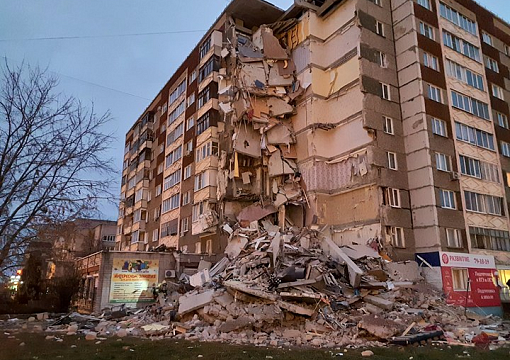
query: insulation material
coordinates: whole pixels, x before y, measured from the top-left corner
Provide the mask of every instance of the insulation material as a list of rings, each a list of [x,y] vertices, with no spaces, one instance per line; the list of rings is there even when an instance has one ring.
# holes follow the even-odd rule
[[[238,129],[235,134],[234,145],[234,149],[238,152],[242,154],[257,158],[261,157],[261,135],[253,129],[251,125],[247,124],[242,124]]]

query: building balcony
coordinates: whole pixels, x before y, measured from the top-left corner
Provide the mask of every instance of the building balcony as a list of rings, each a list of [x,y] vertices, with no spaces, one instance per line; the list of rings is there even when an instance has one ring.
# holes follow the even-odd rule
[[[146,226],[146,222],[145,220],[141,220],[136,222],[132,224],[132,230],[133,232],[138,230],[142,231],[145,231]]]

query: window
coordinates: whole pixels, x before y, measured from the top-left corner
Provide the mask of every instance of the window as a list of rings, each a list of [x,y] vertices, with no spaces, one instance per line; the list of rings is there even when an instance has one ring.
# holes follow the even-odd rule
[[[171,152],[166,156],[165,163],[165,168],[167,168],[179,160],[182,156],[182,145],[180,146]]]
[[[167,212],[175,209],[179,207],[180,199],[180,194],[178,193],[163,201],[162,206],[162,213],[166,213]]]
[[[427,67],[431,68],[434,70],[439,71],[439,62],[437,57],[426,52],[424,52],[423,55],[423,64]]]
[[[378,21],[376,21],[376,33],[379,35],[383,37],[385,36],[384,29],[384,24]]]
[[[464,195],[466,206],[466,210],[476,212],[489,214],[503,216],[503,198],[498,197],[490,195],[482,194],[477,193],[469,191],[464,191]]]
[[[189,231],[189,218],[187,217],[182,219],[181,220],[181,234],[184,234]]]
[[[175,122],[178,117],[182,114],[183,114],[186,108],[186,105],[184,99],[170,114],[168,120],[168,126],[169,126],[174,122]]]
[[[164,181],[163,190],[165,191],[169,189],[179,183],[180,183],[181,179],[181,169],[178,169],[178,170],[174,172],[165,178]]]
[[[186,131],[191,130],[189,129],[193,128],[194,124],[194,117],[190,117],[190,118],[186,120]]]
[[[396,153],[391,152],[387,152],[388,164],[388,168],[394,170],[398,170],[397,159]]]
[[[201,82],[211,74],[215,69],[216,62],[216,58],[213,56],[204,64],[202,68],[200,68],[199,75],[199,82]]]
[[[153,242],[158,241],[159,237],[159,229],[154,229],[152,235],[152,240]]]
[[[468,275],[468,269],[466,268],[452,268],[453,286],[454,291],[467,291],[468,287],[469,276]]]
[[[202,172],[202,173],[195,175],[195,183],[194,190],[197,191],[201,190],[202,189],[207,186],[207,179],[206,172]]]
[[[492,84],[492,95],[497,98],[501,100],[504,100],[504,96],[503,89],[500,87],[494,84]]]
[[[501,153],[502,155],[506,157],[510,157],[510,143],[504,142],[505,141],[500,141]]]
[[[449,190],[439,189],[440,201],[440,205],[442,208],[451,209],[456,209],[455,194],[454,192]]]
[[[177,140],[182,134],[183,136],[184,128],[184,124],[183,122],[177,126],[174,130],[167,135],[166,144],[167,147]]]
[[[155,221],[160,218],[161,212],[161,208],[159,205],[158,207],[154,209],[154,219]]]
[[[485,120],[490,120],[488,104],[482,102],[474,98],[466,96],[452,90],[451,92],[452,102],[452,106],[461,110],[465,111]]]
[[[444,136],[442,137],[447,137],[447,126],[445,121],[436,118],[432,118],[431,120],[432,128],[432,132],[437,135]]]
[[[451,157],[447,155],[440,153],[435,153],[436,164],[436,168],[441,171],[450,172],[451,170]]]
[[[380,83],[381,89],[382,98],[387,100],[391,100],[390,90],[390,86],[389,85],[384,83]]]
[[[384,68],[388,67],[387,66],[387,58],[385,53],[378,51],[377,50],[377,55],[378,65]]]
[[[446,72],[448,76],[453,77],[472,87],[476,88],[480,90],[484,91],[484,85],[483,78],[480,74],[476,73],[471,70],[460,65],[446,58]]]
[[[430,4],[430,0],[417,0],[417,3],[423,7],[429,10],[431,10]]]
[[[209,142],[196,149],[196,157],[195,162],[199,162],[210,156],[217,156],[218,154],[218,144],[215,142]]]
[[[191,175],[192,170],[192,166],[190,165],[189,165],[184,168],[184,180],[188,179]]]
[[[202,245],[201,241],[197,241],[199,242],[195,242],[195,252],[193,253],[197,254],[201,254],[202,252],[202,248],[201,244]]]
[[[492,37],[488,34],[486,32],[482,32],[482,41],[487,44],[491,46],[493,46],[493,44]]]
[[[210,112],[208,112],[199,119],[198,118],[197,125],[197,136],[199,135],[209,128],[210,124]]]
[[[159,185],[157,185],[155,191],[155,197],[156,197],[160,196],[162,192],[162,188],[161,184]]]
[[[504,128],[509,129],[509,125],[507,116],[504,114],[497,112],[495,112],[498,125]]]
[[[422,22],[420,22],[419,25],[420,34],[430,39],[434,40],[434,32],[433,28],[429,25]]]
[[[399,189],[391,188],[386,188],[385,191],[385,204],[395,208],[400,208],[401,206],[400,191]]]
[[[428,98],[434,101],[441,103],[442,101],[441,93],[441,89],[432,85],[428,84],[427,85],[428,89],[427,90]]]
[[[188,191],[187,192],[183,194],[182,199],[182,204],[183,206],[189,204],[191,199],[191,193],[192,192]]]
[[[491,58],[485,56],[484,58],[485,62],[485,67],[497,73],[499,73],[499,69],[498,62]]]
[[[195,70],[193,71],[192,71],[189,78],[189,82],[190,84],[194,81],[196,80],[197,75],[197,71]]]
[[[188,141],[185,145],[185,154],[188,155],[192,153],[193,149],[193,140]]]
[[[465,16],[461,14],[455,10],[441,2],[440,3],[440,15],[454,24],[474,35],[477,35],[477,28],[476,23]]]
[[[199,109],[205,105],[210,99],[211,98],[210,94],[210,90],[209,87],[207,87],[199,93],[198,98],[198,109]]]
[[[470,236],[472,248],[495,250],[498,251],[510,251],[510,235],[508,231],[475,227],[469,227]]]
[[[202,59],[209,51],[211,47],[211,37],[210,37],[201,44],[203,45],[200,45],[199,52],[199,58]]]
[[[383,0],[368,0],[370,1],[376,5],[381,6],[381,1]]]
[[[386,229],[387,235],[388,235],[390,239],[391,245],[397,248],[403,248],[405,247],[405,243],[404,234],[403,228],[399,227],[387,226]]]
[[[185,92],[186,88],[186,80],[183,80],[178,86],[170,95],[170,99],[169,101],[170,105],[174,103],[179,97],[179,96]]]
[[[192,222],[195,222],[199,220],[200,216],[204,213],[206,205],[203,201],[193,205],[192,214]]]
[[[447,247],[456,248],[461,248],[462,246],[462,235],[460,230],[458,229],[453,229],[447,228],[446,231]]]
[[[187,105],[188,107],[194,103],[195,101],[195,93],[192,93],[192,94],[188,96],[187,101]]]
[[[443,41],[444,45],[459,53],[460,53],[480,63],[480,55],[479,48],[468,42],[455,36],[455,35],[443,30]]]
[[[456,138],[461,141],[467,142],[477,146],[491,150],[495,150],[494,144],[493,135],[483,131],[466,125],[455,121],[456,133]]]
[[[176,219],[175,221],[171,221],[161,224],[161,237],[163,237],[177,235],[178,231],[177,226],[178,228],[178,222]]]
[[[394,134],[393,119],[385,116],[383,118],[384,122],[383,127],[385,133],[393,135]]]

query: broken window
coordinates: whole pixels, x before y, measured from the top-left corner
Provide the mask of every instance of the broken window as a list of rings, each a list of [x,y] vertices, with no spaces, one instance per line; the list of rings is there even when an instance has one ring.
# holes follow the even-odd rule
[[[381,36],[384,37],[385,37],[384,24],[378,21],[376,21],[376,33]]]
[[[388,166],[389,169],[396,170],[398,169],[396,153],[392,152],[387,152]]]
[[[469,277],[467,268],[452,268],[453,285],[453,289],[456,291],[466,291],[468,288],[468,281]]]
[[[447,228],[446,231],[447,246],[449,247],[456,248],[461,248],[462,246],[462,235],[460,230],[459,229],[455,229]]]
[[[381,89],[381,94],[382,98],[387,100],[391,100],[390,87],[389,85],[384,83],[380,83]]]
[[[216,142],[208,142],[197,149],[196,153],[196,157],[195,162],[199,162],[210,156],[217,156],[218,154],[218,143]]]
[[[394,134],[393,119],[389,117],[384,116],[383,118],[384,120],[384,132],[388,134],[393,135]]]
[[[404,233],[403,228],[399,227],[390,226],[386,226],[386,231],[392,246],[398,248],[405,248],[405,244]]]
[[[184,168],[184,178],[185,180],[189,178],[191,175],[192,170],[192,166],[190,165],[189,165]]]
[[[188,141],[185,145],[185,156],[190,155],[193,150],[193,141],[192,140]]]
[[[192,215],[192,221],[195,222],[199,220],[200,215],[201,215],[204,213],[204,209],[206,205],[206,203],[202,201],[194,205],[193,204]]]
[[[181,236],[185,234],[185,233],[189,231],[189,219],[190,218],[186,217],[182,219],[181,220]]]
[[[387,66],[387,61],[386,54],[382,52],[378,51],[377,50],[377,55],[378,65],[384,68],[388,67]]]
[[[195,181],[194,190],[197,191],[202,189],[207,186],[207,179],[206,172],[202,172],[202,173],[195,175]]]
[[[386,205],[390,205],[391,207],[400,208],[401,206],[400,191],[399,189],[391,188],[385,188],[384,191],[384,204]]]
[[[183,194],[182,199],[182,204],[183,206],[189,204],[191,199],[191,193],[192,192],[188,191],[187,192]]]

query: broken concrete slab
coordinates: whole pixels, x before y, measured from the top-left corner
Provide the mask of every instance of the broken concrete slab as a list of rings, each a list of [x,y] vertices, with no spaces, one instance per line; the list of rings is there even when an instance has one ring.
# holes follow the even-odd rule
[[[237,217],[238,221],[241,222],[245,221],[249,223],[260,220],[269,215],[273,214],[277,212],[277,210],[274,206],[270,205],[264,207],[258,204],[253,204],[244,208],[243,208]]]
[[[391,320],[382,318],[375,315],[365,315],[358,324],[358,327],[363,329],[375,336],[381,339],[385,340],[390,338],[400,333],[404,330],[404,326],[401,324]]]
[[[239,126],[235,133],[234,144],[234,149],[238,152],[242,154],[257,158],[261,157],[261,134],[254,130],[252,126]]]
[[[277,301],[277,305],[284,310],[286,310],[295,314],[301,315],[309,317],[313,316],[316,312],[312,309],[307,308],[300,306],[284,301],[279,300],[281,301]]]
[[[211,281],[208,268],[198,272],[190,277],[190,285],[194,287],[200,287],[207,283]]]
[[[348,269],[349,281],[351,285],[355,288],[359,288],[361,281],[361,277],[364,273],[336,244],[327,235],[323,237],[321,245],[324,253],[330,256],[335,260],[342,264],[347,265]]]
[[[274,294],[261,290],[253,288],[248,287],[243,283],[239,281],[228,280],[223,283],[224,286],[228,288],[248,294],[258,298],[260,298],[272,301],[278,301],[278,296]]]
[[[416,261],[406,261],[402,262],[392,262],[385,264],[385,266],[391,279],[395,281],[412,281],[412,282],[421,280],[422,278],[418,264]]]
[[[272,30],[267,27],[262,27],[261,31],[262,43],[263,41],[264,56],[269,59],[282,60],[288,59],[288,55],[286,51],[282,47],[279,43],[278,39],[272,34]]]
[[[190,294],[184,295],[179,298],[179,304],[178,315],[183,315],[201,308],[208,304],[213,300],[214,290],[209,290],[202,293],[194,294]]]
[[[368,295],[363,298],[366,302],[379,307],[385,310],[392,310],[394,306],[394,302],[387,300],[377,296]]]
[[[284,144],[288,145],[296,143],[295,142],[294,136],[287,126],[286,127],[284,124],[275,126],[266,132],[267,143],[273,145]]]
[[[279,98],[275,97],[271,97],[267,99],[267,107],[268,105],[270,115],[275,117],[290,114],[294,111],[294,107],[283,100]]]
[[[233,259],[237,257],[246,246],[247,242],[248,244],[248,240],[244,237],[240,236],[233,236],[228,243],[224,253],[231,259]]]
[[[300,280],[292,282],[283,283],[279,284],[278,289],[282,289],[290,287],[302,286],[311,285],[317,283],[317,280],[313,279],[307,279],[309,280],[303,279],[305,280]]]
[[[270,247],[272,255],[272,261],[273,267],[276,267],[276,262],[280,251],[281,239],[280,233],[277,233],[274,237],[271,243]]]
[[[347,245],[349,246],[344,246],[340,248],[351,258],[351,259],[356,260],[366,257],[376,258],[380,258],[378,251],[366,245]]]
[[[280,150],[276,150],[270,157],[268,163],[268,170],[271,177],[289,174],[294,174],[297,167],[293,160],[283,158]]]
[[[247,317],[243,316],[236,319],[227,321],[221,324],[217,329],[220,332],[226,333],[240,329],[248,326],[252,324],[253,320],[249,317]]]

